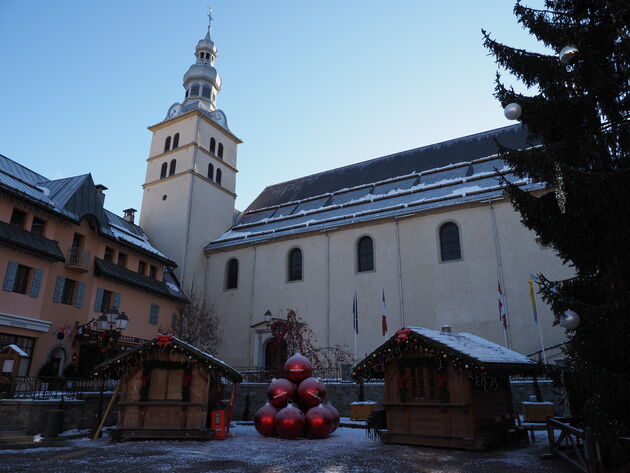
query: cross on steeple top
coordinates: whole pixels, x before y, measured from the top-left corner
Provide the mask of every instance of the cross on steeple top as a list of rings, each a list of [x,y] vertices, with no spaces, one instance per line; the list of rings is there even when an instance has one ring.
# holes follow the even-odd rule
[[[212,20],[212,7],[207,7],[208,9],[208,13],[207,15],[209,19],[208,26],[208,30],[209,32],[212,28],[212,24],[211,26]]]

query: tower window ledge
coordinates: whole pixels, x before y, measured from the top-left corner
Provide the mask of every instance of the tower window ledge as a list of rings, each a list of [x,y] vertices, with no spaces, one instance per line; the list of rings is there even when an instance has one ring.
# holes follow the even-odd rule
[[[189,143],[187,144],[178,146],[177,148],[171,149],[168,151],[159,153],[159,154],[147,158],[147,162],[150,162],[154,160],[174,153],[175,152],[193,147],[196,143]]]

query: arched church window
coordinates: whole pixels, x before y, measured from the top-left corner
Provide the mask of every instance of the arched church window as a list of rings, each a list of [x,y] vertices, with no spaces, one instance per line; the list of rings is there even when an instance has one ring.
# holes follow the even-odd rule
[[[170,150],[171,144],[171,138],[169,135],[165,140],[164,148],[164,152],[166,152]]]
[[[453,222],[447,222],[441,226],[439,232],[441,261],[461,260],[461,250],[459,232],[458,226]]]
[[[373,242],[372,238],[368,236],[364,236],[359,239],[357,246],[357,271],[360,272],[366,271],[370,271],[374,270],[374,265]]]
[[[175,174],[176,168],[176,161],[174,158],[170,163],[169,176],[171,176]]]
[[[202,88],[202,96],[205,98],[210,98],[211,90],[209,86],[204,85]]]
[[[162,178],[166,177],[168,169],[168,165],[165,161],[165,163],[163,163],[161,167],[160,178]]]
[[[218,149],[217,156],[222,159],[223,157],[223,149],[224,151],[223,144],[221,143],[218,144]]]
[[[226,268],[226,276],[225,289],[233,289],[237,288],[238,282],[238,260],[235,258],[233,258],[228,261]]]
[[[221,185],[222,173],[221,169],[217,168],[216,173],[216,178],[215,180],[218,185]]]
[[[208,165],[208,170],[207,175],[208,179],[213,180],[214,178],[214,168],[211,162]]]
[[[191,96],[198,96],[199,94],[199,84],[193,84],[191,88]]]
[[[210,152],[214,154],[215,154],[216,148],[216,142],[215,138],[212,137],[210,140]]]
[[[300,248],[293,248],[289,253],[288,257],[287,278],[288,281],[297,281],[302,280],[303,276],[302,271],[302,252]]]
[[[178,147],[179,143],[179,133],[176,133],[173,138],[173,143],[172,148],[174,149]]]

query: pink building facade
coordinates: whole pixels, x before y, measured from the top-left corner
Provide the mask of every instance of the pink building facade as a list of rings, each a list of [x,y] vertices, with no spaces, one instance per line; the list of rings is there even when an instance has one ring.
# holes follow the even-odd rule
[[[95,186],[90,174],[51,181],[0,154],[0,300],[0,348],[10,344],[16,345],[30,355],[21,364],[19,374],[34,376],[44,372],[54,376],[87,374],[96,363],[111,355],[111,351],[123,351],[154,337],[159,332],[172,328],[185,297],[172,271],[176,264],[152,246],[142,229],[133,223],[135,210],[129,209],[123,218],[104,209],[104,186]],[[106,347],[103,331],[97,330],[94,321],[105,312],[125,313],[129,321],[117,342]]]

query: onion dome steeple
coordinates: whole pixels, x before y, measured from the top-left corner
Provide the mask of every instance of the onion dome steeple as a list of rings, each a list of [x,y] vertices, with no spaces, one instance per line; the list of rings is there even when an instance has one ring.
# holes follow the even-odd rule
[[[210,112],[216,110],[216,97],[221,88],[221,80],[214,66],[217,54],[217,49],[211,38],[211,27],[212,17],[210,11],[208,15],[209,19],[208,30],[206,36],[198,42],[195,51],[196,61],[185,74],[183,78],[183,86],[186,90],[185,95],[184,106],[193,103],[197,103],[204,108],[209,108]]]

